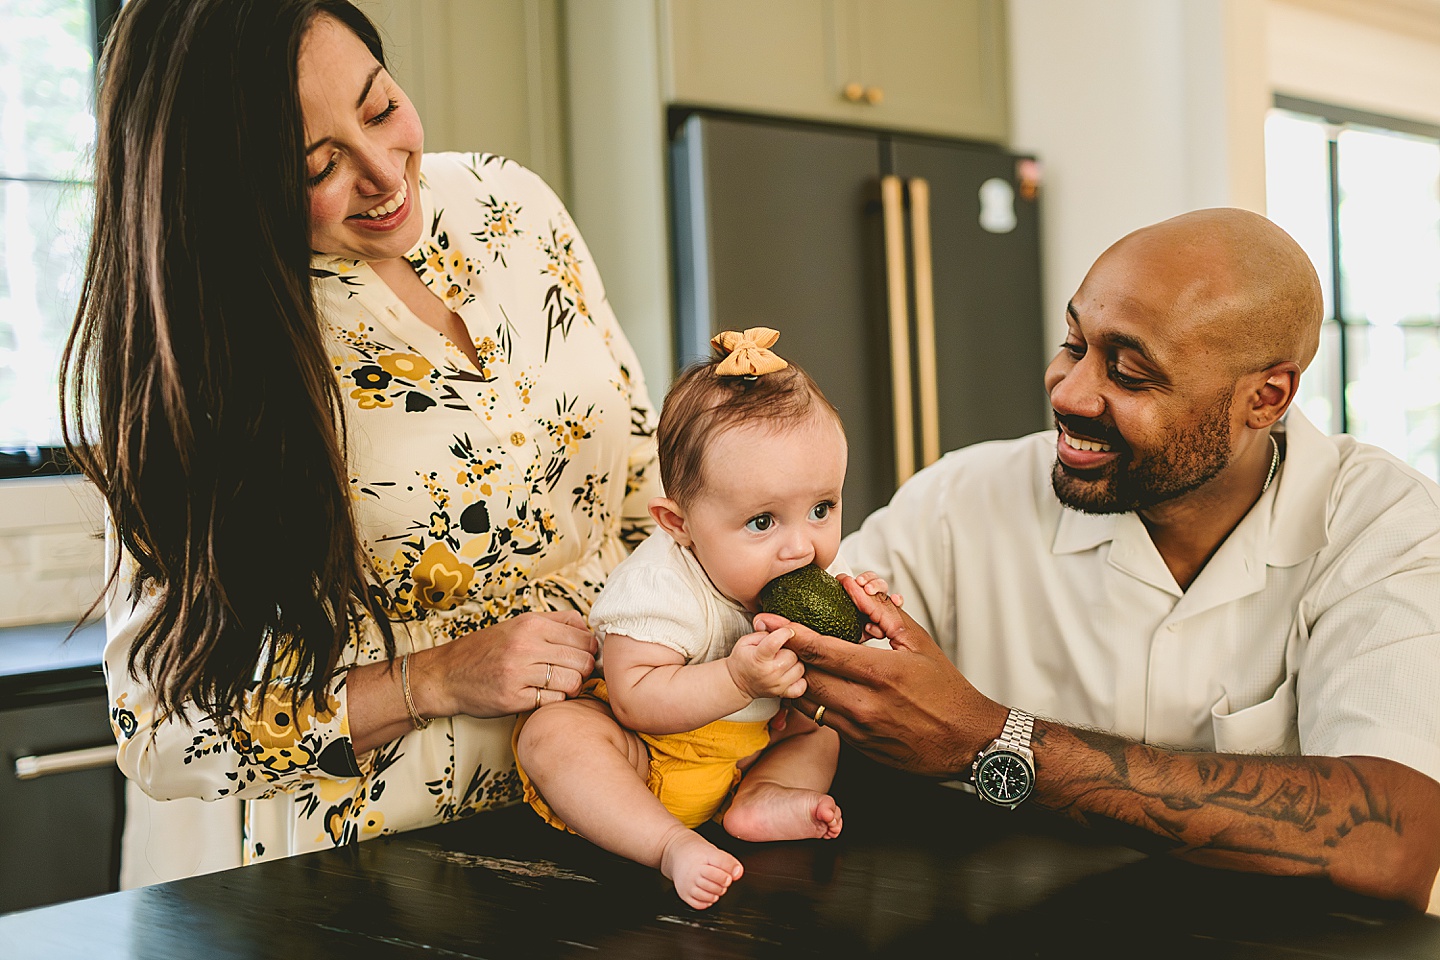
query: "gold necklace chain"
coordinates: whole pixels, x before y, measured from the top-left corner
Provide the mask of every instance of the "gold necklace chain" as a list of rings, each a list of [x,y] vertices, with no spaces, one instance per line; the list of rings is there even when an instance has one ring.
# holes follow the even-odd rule
[[[1272,447],[1272,458],[1267,476],[1262,487],[1262,495],[1267,491],[1273,480],[1279,464],[1280,456],[1278,448],[1278,443],[1272,433],[1269,437]]]

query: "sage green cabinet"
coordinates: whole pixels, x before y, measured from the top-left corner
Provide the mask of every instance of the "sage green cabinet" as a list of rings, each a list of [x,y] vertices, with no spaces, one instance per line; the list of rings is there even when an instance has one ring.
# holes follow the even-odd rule
[[[662,81],[667,102],[923,132],[1004,143],[1008,136],[1006,32],[1003,0],[661,0]]]
[[[426,150],[491,152],[511,158],[537,172],[563,199],[569,179],[564,127],[564,80],[560,0],[355,0],[380,28],[392,73],[415,104],[426,129]]]

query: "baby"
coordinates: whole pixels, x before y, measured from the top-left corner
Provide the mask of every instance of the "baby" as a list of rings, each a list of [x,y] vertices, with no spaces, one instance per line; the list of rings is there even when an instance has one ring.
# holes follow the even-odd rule
[[[666,494],[649,505],[659,529],[613,571],[589,618],[602,647],[604,680],[591,679],[579,698],[539,708],[516,728],[516,755],[527,799],[552,825],[573,831],[612,852],[661,869],[687,903],[701,909],[714,903],[743,872],[740,862],[692,829],[718,815],[729,834],[746,841],[833,838],[842,831],[841,809],[827,793],[836,768],[838,736],[794,710],[778,718],[779,702],[805,692],[804,667],[784,644],[791,631],[754,632],[759,592],[771,579],[811,563],[831,568],[841,539],[840,501],[848,449],[839,416],[807,374],[768,351],[779,334],[755,327],[742,334],[727,331],[711,342],[728,356],[691,367],[675,382],[664,403],[658,429],[660,471]],[[855,580],[868,594],[884,592],[884,581],[868,575]],[[619,730],[594,697],[608,702]]]

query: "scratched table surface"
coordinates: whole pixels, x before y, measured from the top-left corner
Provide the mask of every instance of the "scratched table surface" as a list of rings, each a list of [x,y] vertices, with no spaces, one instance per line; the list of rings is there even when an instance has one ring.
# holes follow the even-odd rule
[[[1191,866],[1162,855],[1145,855],[1039,811],[988,809],[968,794],[872,766],[847,752],[833,792],[845,811],[845,831],[837,840],[752,844],[733,840],[708,824],[705,833],[741,859],[746,874],[716,906],[702,912],[686,907],[660,875],[546,827],[526,806],[491,812],[460,822],[332,850],[0,917],[0,956],[8,958],[350,958],[365,957],[502,958],[596,957],[661,958],[1035,957],[1296,958],[1440,958],[1440,917],[1335,890],[1322,882],[1235,874]]]

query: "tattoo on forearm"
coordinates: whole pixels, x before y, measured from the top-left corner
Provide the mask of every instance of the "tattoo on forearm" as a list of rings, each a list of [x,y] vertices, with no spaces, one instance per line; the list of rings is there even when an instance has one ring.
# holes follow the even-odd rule
[[[1400,834],[1404,831],[1387,797],[1369,783],[1363,770],[1345,759],[1321,757],[1287,757],[1173,753],[1095,730],[1061,729],[1055,736],[1073,735],[1091,756],[1076,765],[1068,794],[1055,809],[1084,824],[1099,825],[1095,820],[1146,830],[1182,849],[1205,849],[1252,856],[1273,857],[1324,866],[1323,848],[1333,848],[1361,824],[1377,824]],[[1327,797],[1358,794],[1363,800],[1338,806]],[[1312,839],[1297,845],[1295,831]]]

